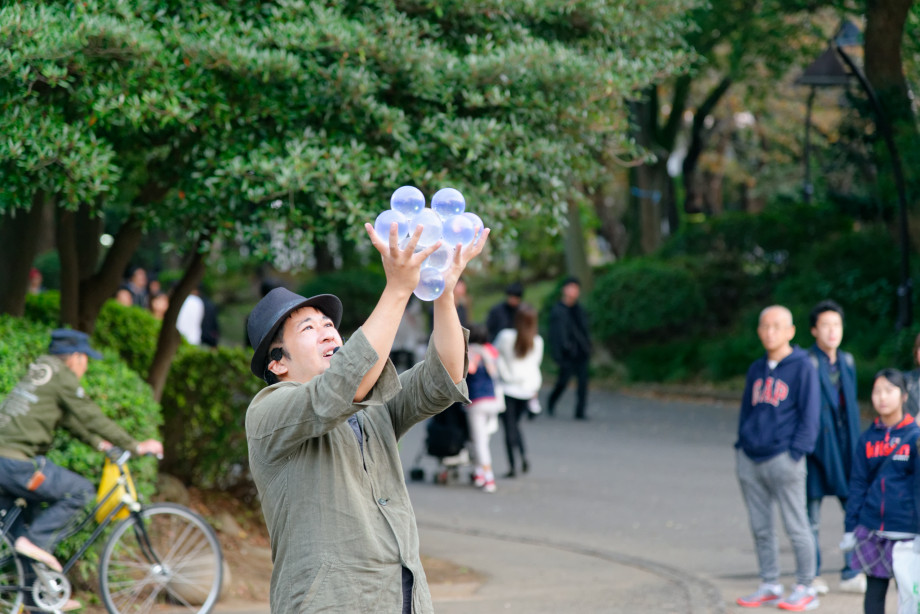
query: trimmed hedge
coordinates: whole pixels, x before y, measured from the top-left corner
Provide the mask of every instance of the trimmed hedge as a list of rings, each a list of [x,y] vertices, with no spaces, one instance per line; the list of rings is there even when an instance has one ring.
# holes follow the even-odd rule
[[[680,267],[648,259],[639,259],[613,265],[596,279],[595,286],[588,300],[594,334],[615,354],[624,355],[632,344],[665,339],[677,335],[685,337],[694,331],[706,307],[699,284],[690,272]]]
[[[178,352],[173,362],[162,397],[165,424],[164,431],[164,443],[167,451],[163,469],[188,483],[207,488],[231,488],[242,484],[248,488],[248,450],[246,441],[244,420],[247,407],[254,396],[265,384],[248,370],[252,350],[220,347],[215,350],[185,345]]]
[[[94,341],[102,346],[115,349],[128,366],[138,373],[142,378],[146,378],[155,353],[161,323],[146,309],[123,305],[114,300],[107,300],[103,306],[96,321],[93,336]]]

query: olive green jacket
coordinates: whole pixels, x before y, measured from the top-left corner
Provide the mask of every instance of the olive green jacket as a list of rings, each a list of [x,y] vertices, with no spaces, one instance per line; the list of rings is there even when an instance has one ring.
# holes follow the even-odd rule
[[[402,606],[401,577],[403,565],[413,573],[412,613],[433,613],[427,581],[419,559],[419,537],[399,458],[398,441],[413,425],[457,402],[468,403],[465,380],[455,385],[430,342],[425,360],[399,376],[390,361],[365,401],[353,403],[360,381],[379,358],[360,329],[337,352],[327,370],[306,384],[280,382],[258,392],[247,410],[246,425],[251,471],[258,490],[271,541],[274,566],[271,583],[271,609],[272,613],[399,613]],[[363,459],[358,439],[346,419],[356,413],[363,434]]]
[[[0,456],[27,460],[46,453],[52,445],[54,431],[61,426],[94,448],[104,439],[120,447],[134,451],[138,443],[120,427],[102,413],[101,409],[87,397],[77,377],[59,357],[52,355],[43,355],[31,364],[28,372],[0,404]]]

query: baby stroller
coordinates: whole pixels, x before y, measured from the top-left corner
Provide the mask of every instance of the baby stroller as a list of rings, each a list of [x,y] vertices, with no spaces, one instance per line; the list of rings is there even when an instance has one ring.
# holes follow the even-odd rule
[[[434,483],[445,485],[459,479],[461,467],[471,464],[469,452],[466,445],[469,440],[469,432],[465,409],[461,403],[455,403],[428,421],[424,447],[418,452],[410,472],[410,480],[415,481],[423,481],[426,473],[420,464],[425,453],[437,459],[438,467],[434,476]]]

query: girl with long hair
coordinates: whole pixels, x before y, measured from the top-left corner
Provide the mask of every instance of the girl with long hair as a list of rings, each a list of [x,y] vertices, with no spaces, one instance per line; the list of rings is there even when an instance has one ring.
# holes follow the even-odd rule
[[[514,477],[516,473],[516,453],[520,456],[522,472],[527,473],[529,468],[520,422],[522,416],[528,412],[528,404],[537,394],[542,384],[542,376],[540,368],[543,356],[544,341],[537,331],[538,318],[536,308],[523,302],[519,307],[514,319],[514,328],[501,330],[495,340],[495,346],[499,353],[498,362],[505,398],[506,411],[501,414],[509,465],[509,470],[505,477]]]

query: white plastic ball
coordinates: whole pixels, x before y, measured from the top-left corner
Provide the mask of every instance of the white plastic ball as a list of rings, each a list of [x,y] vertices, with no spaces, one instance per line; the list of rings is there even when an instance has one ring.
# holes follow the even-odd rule
[[[473,222],[468,218],[463,215],[456,215],[448,218],[444,221],[442,232],[442,236],[445,242],[451,246],[455,246],[459,243],[466,245],[470,244],[473,240],[475,233]]]
[[[425,206],[425,199],[423,193],[417,188],[413,186],[402,186],[394,191],[391,196],[390,203],[391,209],[397,211],[410,218],[422,210]]]
[[[453,247],[446,243],[442,243],[422,264],[422,268],[430,267],[442,272],[448,269],[454,257],[454,252]]]
[[[425,247],[432,245],[441,239],[442,231],[442,222],[436,213],[430,209],[424,208],[409,221],[409,234],[414,234],[417,226],[421,224],[424,228],[417,244],[418,246]]]
[[[453,188],[443,188],[435,193],[431,200],[431,208],[443,219],[465,212],[465,200],[461,192]]]
[[[414,291],[415,296],[424,301],[432,301],[438,298],[443,292],[445,288],[445,283],[441,272],[436,269],[429,267],[421,269],[419,282]]]
[[[397,222],[397,236],[400,240],[408,234],[409,220],[400,212],[391,209],[384,211],[377,216],[374,225],[374,230],[381,239],[386,242],[389,240],[391,224]]]

